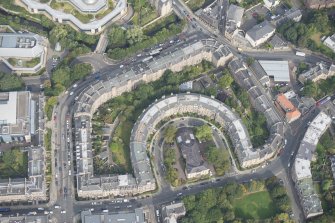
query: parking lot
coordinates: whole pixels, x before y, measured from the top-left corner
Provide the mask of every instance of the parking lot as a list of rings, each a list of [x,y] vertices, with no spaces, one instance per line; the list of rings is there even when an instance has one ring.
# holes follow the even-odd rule
[[[243,21],[241,28],[242,30],[246,31],[250,29],[257,24],[264,18],[266,18],[267,14],[271,11],[261,4],[258,5],[244,12]]]

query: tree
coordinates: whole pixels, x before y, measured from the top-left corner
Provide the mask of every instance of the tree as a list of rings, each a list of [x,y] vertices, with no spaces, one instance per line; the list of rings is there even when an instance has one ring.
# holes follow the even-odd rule
[[[314,98],[317,97],[317,86],[314,82],[310,81],[307,81],[304,86],[304,88],[302,92],[302,94],[303,96],[312,97]]]
[[[322,183],[322,190],[325,192],[329,190],[332,184],[332,180],[324,180]]]
[[[211,139],[212,139],[212,130],[210,126],[208,125],[201,125],[203,126],[196,127],[195,130],[195,134],[196,138],[200,141],[207,141]]]
[[[252,57],[248,57],[246,62],[248,66],[252,65],[255,61],[256,60]]]
[[[168,143],[173,143],[175,140],[177,129],[175,126],[171,125],[170,125],[165,129],[164,136],[164,140]]]
[[[226,88],[230,87],[234,80],[230,73],[225,73],[219,80],[218,85],[222,88]]]
[[[120,27],[116,26],[112,26],[108,33],[109,44],[111,48],[121,47],[125,46],[127,41],[126,40],[126,34],[125,30],[124,30]]]
[[[143,33],[142,29],[138,26],[135,26],[131,28],[126,31],[126,36],[127,42],[131,45],[136,44],[134,43],[140,42],[142,41],[144,36]]]
[[[24,86],[22,78],[17,76],[13,74],[9,74],[0,72],[0,91],[9,91],[20,90]]]

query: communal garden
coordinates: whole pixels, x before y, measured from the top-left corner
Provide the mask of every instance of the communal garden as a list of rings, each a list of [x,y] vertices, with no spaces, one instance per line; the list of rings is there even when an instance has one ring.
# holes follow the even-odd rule
[[[334,193],[335,195],[334,180],[333,175],[331,167],[331,159],[335,154],[335,141],[334,137],[328,129],[320,139],[316,151],[316,160],[311,163],[311,167],[313,179],[314,183],[315,181],[315,186],[320,197],[322,202],[322,206],[324,214],[308,221],[311,222],[320,223],[335,222],[335,217],[334,215],[335,211],[335,207],[334,203],[335,199]]]
[[[194,79],[200,76],[200,75],[209,71],[214,67],[208,61],[202,61],[199,65],[187,67],[180,72],[174,73],[169,70],[168,69],[159,80],[146,84],[140,84],[137,88],[130,92],[127,92],[118,97],[114,98],[102,105],[94,115],[92,120],[94,132],[100,134],[95,134],[93,142],[99,147],[99,137],[102,137],[100,129],[107,124],[113,124],[117,118],[119,121],[112,134],[109,146],[115,168],[112,168],[112,172],[121,173],[127,173],[131,172],[131,164],[129,154],[129,141],[132,128],[137,119],[145,108],[146,108],[156,99],[171,93],[178,93],[179,89],[178,86],[183,82]]]
[[[23,151],[19,148],[14,147],[1,153],[0,160],[0,179],[17,178],[22,178],[27,177],[28,171],[27,167],[28,165],[28,156],[27,152]]]
[[[290,201],[284,188],[277,178],[273,177],[263,181],[253,181],[237,184],[239,183],[227,183],[224,187],[213,189],[208,189],[197,194],[183,197],[183,201],[187,210],[186,216],[181,219],[181,223],[200,223],[223,222],[285,222],[289,223],[294,221],[289,218],[288,212],[291,210]]]
[[[178,129],[175,125],[175,122],[169,124],[163,131],[164,140],[163,149],[165,176],[168,182],[174,187],[179,186],[187,182],[193,182],[200,179],[187,180],[185,174],[180,172],[184,172],[186,163],[176,142],[176,136]],[[213,135],[212,128],[204,123],[200,126],[194,126],[193,129],[195,137],[198,143],[201,155],[208,164],[210,169],[218,176],[224,175],[228,171],[230,167],[229,152],[228,154],[227,148],[219,148],[215,145]],[[197,114],[189,114],[187,115],[197,117]],[[210,176],[203,176],[203,178],[207,178]]]

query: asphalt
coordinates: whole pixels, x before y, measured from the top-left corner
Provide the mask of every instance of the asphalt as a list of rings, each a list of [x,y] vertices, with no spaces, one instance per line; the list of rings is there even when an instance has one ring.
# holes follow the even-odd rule
[[[75,182],[72,161],[73,162],[71,117],[69,120],[69,129],[66,125],[67,116],[72,117],[72,110],[75,99],[79,94],[93,82],[106,78],[112,78],[123,71],[119,65],[127,65],[138,66],[146,55],[136,55],[116,64],[107,64],[100,59],[87,57],[83,60],[78,58],[79,61],[86,62],[94,64],[95,73],[84,80],[77,82],[78,87],[68,89],[68,93],[59,96],[59,104],[54,110],[56,118],[54,125],[53,132],[54,149],[58,152],[54,154],[57,160],[58,166],[53,169],[54,180],[58,181],[57,186],[53,180],[55,189],[51,189],[50,194],[51,198],[49,203],[45,206],[46,210],[55,212],[51,217],[55,219],[59,222],[72,222],[75,216],[79,215],[80,211],[93,208],[94,212],[98,212],[102,209],[108,209],[112,212],[118,212],[122,210],[131,210],[135,207],[147,205],[154,205],[156,209],[163,204],[168,203],[181,198],[178,194],[182,193],[182,196],[198,193],[206,189],[216,187],[220,187],[229,182],[246,182],[257,179],[265,179],[274,175],[278,176],[282,179],[292,201],[293,211],[297,222],[302,222],[304,221],[298,199],[290,173],[289,163],[292,163],[299,146],[299,143],[305,132],[307,122],[313,119],[316,113],[312,111],[307,114],[296,124],[286,134],[287,143],[280,156],[275,158],[264,167],[256,168],[254,173],[249,170],[241,171],[234,173],[208,181],[195,183],[189,189],[164,187],[157,193],[153,195],[140,196],[125,203],[122,199],[105,199],[97,201],[77,201],[74,196],[75,192]],[[217,35],[217,31],[212,30],[198,19],[194,19],[197,24],[196,29],[191,29],[195,37],[189,38],[204,38],[206,35],[214,37],[219,41],[228,45],[234,54],[241,59],[251,56],[257,59],[276,59],[281,60],[304,61],[315,63],[321,60],[329,61],[328,59],[318,55],[312,54],[307,54],[305,58],[296,56],[294,51],[280,52],[238,52],[225,38]],[[175,0],[174,10],[176,10],[180,16],[187,17],[187,14],[194,18],[193,13],[186,7],[184,2],[180,0]],[[20,207],[13,207],[13,212],[25,214],[32,210],[32,206]],[[166,42],[164,46],[166,50],[177,47]],[[67,212],[61,215],[61,209]],[[54,205],[58,205],[62,208],[57,209]],[[70,146],[67,142],[68,136],[70,140]],[[69,176],[69,168],[73,174]],[[28,80],[34,82],[38,80],[36,80]],[[60,171],[59,166],[63,168]],[[68,94],[73,91],[72,95]],[[70,160],[71,165],[68,164]]]

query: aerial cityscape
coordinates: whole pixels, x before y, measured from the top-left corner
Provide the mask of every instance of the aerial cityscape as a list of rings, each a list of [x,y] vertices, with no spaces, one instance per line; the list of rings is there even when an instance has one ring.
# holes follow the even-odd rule
[[[274,222],[279,223],[335,223],[335,0],[54,0],[0,0],[0,223],[224,223]]]

